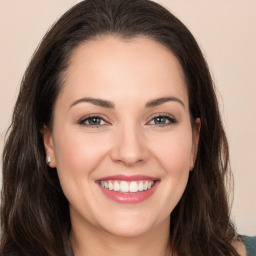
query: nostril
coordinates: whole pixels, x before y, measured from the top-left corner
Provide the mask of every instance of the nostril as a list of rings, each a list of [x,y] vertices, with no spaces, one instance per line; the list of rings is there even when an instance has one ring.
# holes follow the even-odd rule
[[[123,138],[118,141],[117,142],[113,148],[111,154],[112,160],[116,162],[121,162],[126,165],[130,166],[136,164],[141,163],[147,160],[148,156],[148,151],[145,145],[141,139],[142,138],[137,138],[136,133],[133,134],[129,133],[130,136],[123,137]]]

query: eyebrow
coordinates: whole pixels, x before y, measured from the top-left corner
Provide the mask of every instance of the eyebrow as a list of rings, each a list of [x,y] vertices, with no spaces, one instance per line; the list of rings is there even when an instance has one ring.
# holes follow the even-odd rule
[[[162,104],[167,102],[172,101],[180,103],[183,107],[185,107],[184,103],[179,98],[173,97],[164,97],[156,99],[155,99],[151,101],[149,101],[146,105],[146,107],[150,108],[153,107],[158,106]]]
[[[80,103],[84,102],[88,102],[94,105],[106,108],[113,108],[115,107],[113,103],[109,101],[101,99],[95,98],[82,98],[80,99],[79,99],[75,101],[71,104],[69,108],[70,108]]]
[[[98,106],[106,108],[111,108],[111,109],[115,108],[115,107],[114,103],[110,102],[110,101],[97,98],[89,98],[85,97],[87,98],[82,98],[77,100],[73,102],[72,103],[69,108],[70,108],[80,103],[87,102],[92,104]],[[145,106],[148,108],[150,108],[158,106],[167,102],[173,101],[176,102],[180,103],[183,107],[185,107],[184,103],[179,99],[175,97],[164,97],[156,99],[155,99],[148,102]]]

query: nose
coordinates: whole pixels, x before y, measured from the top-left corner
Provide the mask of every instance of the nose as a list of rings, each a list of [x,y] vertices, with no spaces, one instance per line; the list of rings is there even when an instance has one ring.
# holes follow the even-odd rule
[[[145,162],[148,159],[149,155],[149,151],[146,145],[146,140],[144,135],[143,132],[140,127],[124,125],[123,127],[119,127],[118,131],[116,132],[115,137],[113,141],[113,146],[111,154],[111,157],[113,161],[121,163],[126,166],[132,166],[141,163]]]

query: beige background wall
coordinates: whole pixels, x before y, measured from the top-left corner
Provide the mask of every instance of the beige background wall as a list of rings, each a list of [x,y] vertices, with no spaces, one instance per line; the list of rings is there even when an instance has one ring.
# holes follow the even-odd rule
[[[213,74],[218,90],[223,117],[230,145],[231,163],[235,178],[235,191],[232,215],[236,223],[239,232],[250,235],[256,235],[256,75],[256,0],[227,0],[223,1],[201,0],[158,0],[162,3],[187,25],[198,41],[207,59]],[[11,114],[18,91],[22,75],[34,50],[42,37],[51,24],[66,10],[78,1],[70,0],[0,0],[0,148],[2,152],[3,134],[6,130],[10,121]]]

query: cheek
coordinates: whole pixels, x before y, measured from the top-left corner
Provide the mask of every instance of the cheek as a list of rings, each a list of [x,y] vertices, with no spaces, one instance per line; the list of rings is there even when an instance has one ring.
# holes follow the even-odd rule
[[[161,165],[162,173],[162,177],[161,181],[163,190],[161,192],[161,196],[159,196],[159,203],[165,210],[162,212],[169,215],[177,205],[181,198],[187,185],[189,174],[189,166],[192,146],[191,137],[184,134],[176,134],[174,137],[169,134],[162,141],[158,141],[158,144],[154,152],[152,152],[157,160],[157,163]]]
[[[77,132],[77,131],[72,132],[71,128],[70,130],[64,131],[66,130],[56,133],[54,144],[57,168],[59,173],[64,173],[68,175],[68,173],[73,176],[81,174],[87,174],[94,170],[97,166],[101,162],[105,155],[107,150],[107,143],[105,143],[103,136],[92,134],[86,134],[81,131]]]
[[[54,140],[54,148],[56,160],[56,166],[61,186],[66,197],[71,205],[76,205],[79,209],[79,204],[83,201],[84,203],[88,201],[88,198],[94,198],[91,187],[94,182],[92,183],[94,179],[94,170],[102,163],[107,151],[107,141],[101,135],[91,134],[86,134],[80,130],[78,131],[73,128],[68,130],[67,128],[60,131],[56,129]],[[80,208],[81,212],[83,212],[83,208]]]
[[[169,133],[164,134],[158,137],[158,139],[154,141],[154,147],[151,145],[152,153],[166,171],[178,176],[182,174],[182,172],[189,170],[191,156],[192,154],[192,133],[187,129],[185,130],[177,130],[177,132]]]

